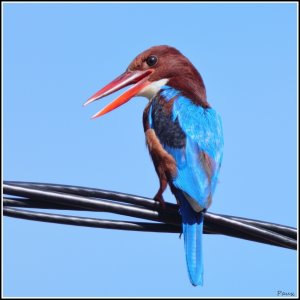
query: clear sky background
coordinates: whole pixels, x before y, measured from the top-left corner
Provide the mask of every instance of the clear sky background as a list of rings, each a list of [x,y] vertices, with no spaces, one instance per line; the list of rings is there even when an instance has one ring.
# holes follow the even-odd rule
[[[154,45],[166,44],[174,46],[190,59],[202,75],[206,85],[209,103],[222,115],[225,142],[224,157],[220,178],[210,211],[268,221],[297,227],[297,42],[296,38],[297,8],[295,3],[258,4],[148,3],[121,3],[7,4],[3,6],[4,13],[3,26],[3,87],[4,179],[11,180],[47,182],[95,187],[151,197],[156,193],[158,186],[157,177],[146,148],[142,124],[142,112],[148,101],[144,98],[137,98],[102,118],[91,120],[90,116],[116,97],[116,93],[83,109],[82,104],[97,90],[123,72],[134,57],[142,51]],[[204,250],[205,270],[204,287],[193,287],[189,281],[185,263],[183,240],[176,234],[144,233],[68,226],[28,221],[4,217],[3,296],[188,296],[277,296],[277,291],[297,293],[297,260],[296,251],[218,235],[204,236]],[[91,215],[106,218],[121,218],[113,215],[97,213]],[[164,197],[169,201],[176,202],[168,189]]]

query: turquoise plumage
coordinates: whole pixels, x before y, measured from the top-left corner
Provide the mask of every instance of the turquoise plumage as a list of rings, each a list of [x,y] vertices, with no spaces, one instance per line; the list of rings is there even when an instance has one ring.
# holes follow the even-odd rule
[[[180,204],[180,212],[183,224],[182,229],[184,237],[184,245],[189,276],[193,285],[203,285],[203,277],[202,243],[203,221],[202,211],[208,208],[217,183],[223,152],[223,136],[221,119],[214,109],[195,105],[191,100],[186,97],[181,95],[179,91],[169,86],[163,86],[155,99],[152,99],[149,111],[149,123],[152,129],[156,132],[163,147],[174,159],[176,163],[177,174],[168,181],[177,200]],[[177,131],[182,131],[186,140],[182,147],[174,147],[163,138],[166,134],[171,135],[177,134],[174,129],[168,134],[170,121],[178,125]],[[158,112],[163,104],[162,99],[166,103],[173,101],[172,109],[169,113],[159,114],[159,121],[158,118]],[[159,134],[160,131],[164,132],[164,136]],[[162,123],[162,118],[166,119]]]

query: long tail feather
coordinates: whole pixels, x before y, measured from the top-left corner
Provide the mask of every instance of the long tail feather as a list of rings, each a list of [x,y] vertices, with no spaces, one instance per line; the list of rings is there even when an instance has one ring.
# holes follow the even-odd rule
[[[203,224],[203,213],[197,213],[193,210],[181,191],[179,197],[180,203],[180,211],[182,218],[182,227],[184,238],[184,245],[188,272],[191,283],[195,286],[199,285],[203,286],[203,267],[202,246]]]

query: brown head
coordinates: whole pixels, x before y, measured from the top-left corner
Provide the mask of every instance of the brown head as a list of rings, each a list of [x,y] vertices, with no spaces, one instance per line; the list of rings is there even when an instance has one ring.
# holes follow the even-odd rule
[[[119,97],[99,112],[92,117],[94,118],[99,117],[125,103],[135,96],[142,95],[151,98],[157,93],[161,85],[168,85],[180,91],[182,95],[187,97],[196,104],[205,107],[210,107],[206,100],[206,93],[203,81],[199,73],[189,60],[176,49],[169,46],[163,45],[152,47],[138,55],[130,64],[125,72],[113,81],[100,90],[89,99],[84,105],[88,104],[112,93],[128,85],[134,84],[135,85],[126,91]]]

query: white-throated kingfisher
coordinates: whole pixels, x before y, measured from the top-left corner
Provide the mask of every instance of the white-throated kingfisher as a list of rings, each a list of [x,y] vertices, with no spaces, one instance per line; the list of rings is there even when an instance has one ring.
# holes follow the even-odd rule
[[[159,178],[160,186],[154,198],[164,206],[163,193],[168,183],[180,207],[179,211],[182,218],[182,228],[188,273],[192,285],[203,285],[202,233],[203,235],[203,214],[210,205],[217,181],[222,160],[223,150],[223,139],[222,126],[220,117],[207,101],[206,90],[201,76],[191,62],[175,48],[163,45],[164,46],[154,46],[138,55],[130,64],[125,72],[92,96],[84,105],[92,102],[132,84],[132,86],[111,103],[93,116],[92,118],[96,118],[105,114],[125,103],[135,96],[144,96],[150,100],[143,113],[143,124],[148,148]]]

